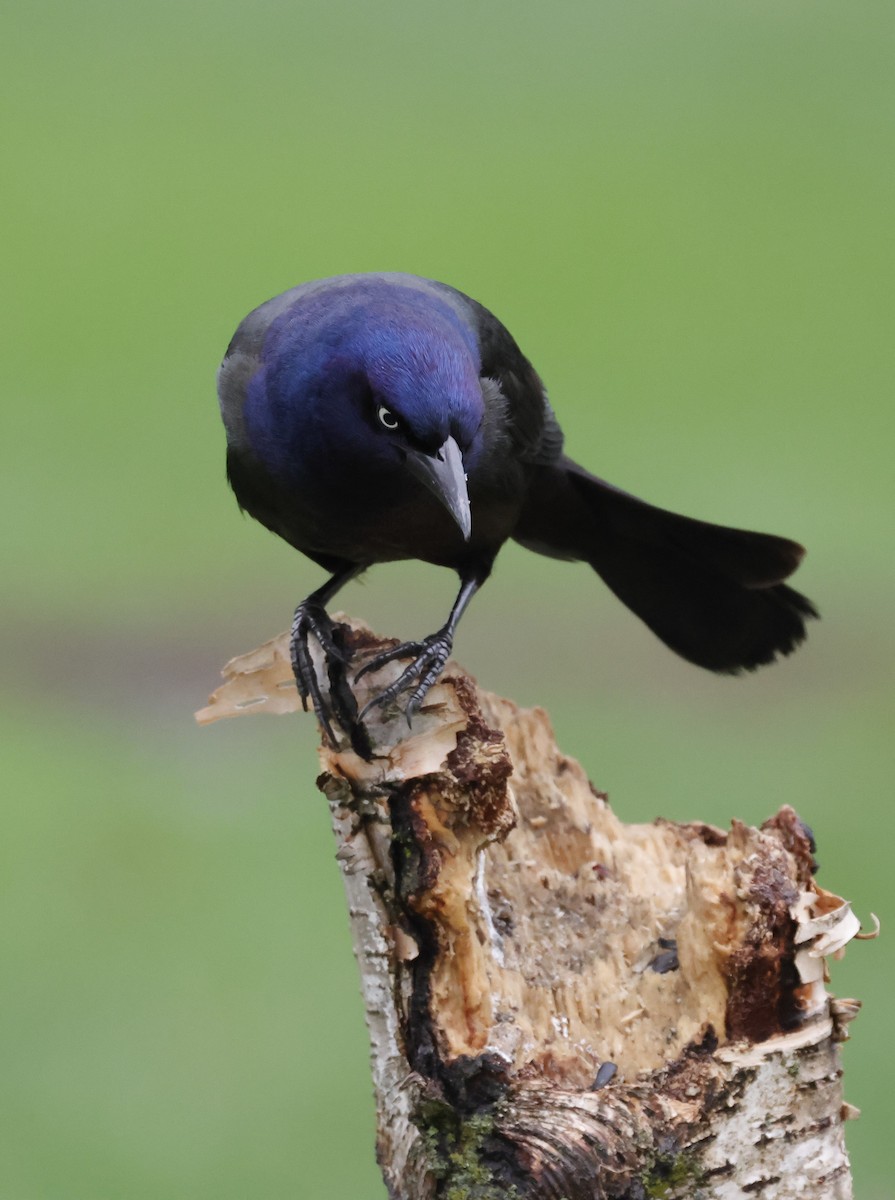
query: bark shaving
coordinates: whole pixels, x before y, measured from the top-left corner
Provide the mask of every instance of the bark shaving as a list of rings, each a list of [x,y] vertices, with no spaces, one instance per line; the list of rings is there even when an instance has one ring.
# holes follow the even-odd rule
[[[374,757],[368,764],[346,747],[322,749],[319,785],[329,800],[365,1001],[378,1113],[378,1157],[390,1195],[397,1200],[680,1198],[849,1200],[852,1191],[842,1123],[857,1112],[843,1102],[838,1044],[860,1004],[832,998],[825,989],[824,955],[837,954],[860,927],[846,902],[815,885],[812,834],[788,806],[755,830],[735,820],[727,832],[702,823],[624,825],[574,761],[557,750],[548,717],[479,691],[470,677],[451,663],[410,730],[397,708],[373,720]],[[291,711],[297,707],[284,636],[227,666],[228,680],[198,717],[203,722],[245,711]],[[357,665],[387,644],[355,625],[345,631]],[[358,685],[360,705],[401,669],[394,664]]]

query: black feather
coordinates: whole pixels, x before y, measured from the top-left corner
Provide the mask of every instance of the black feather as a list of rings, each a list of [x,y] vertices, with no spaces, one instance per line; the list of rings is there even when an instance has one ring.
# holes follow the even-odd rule
[[[805,622],[818,615],[812,603],[785,583],[805,554],[801,546],[786,538],[707,523],[657,508],[601,481],[563,455],[563,435],[538,374],[501,322],[481,304],[448,286],[404,274],[341,276],[299,286],[250,312],[237,331],[217,375],[228,446],[228,476],[241,507],[333,575],[295,610],[293,656],[298,686],[332,736],[331,711],[362,755],[370,750],[348,688],[326,604],[345,583],[373,563],[412,558],[454,568],[461,587],[445,625],[430,637],[389,650],[365,670],[405,657],[411,664],[376,702],[410,691],[408,717],[418,708],[448,657],[458,621],[475,591],[486,580],[499,549],[511,537],[541,554],[588,562],[615,594],[681,657],[713,671],[738,674],[792,652],[805,637]],[[308,636],[315,638],[329,664],[330,696],[323,695],[312,665]]]
[[[759,667],[793,651],[806,638],[805,620],[819,616],[811,601],[781,582],[797,568],[805,552],[799,544],[781,537],[716,525],[663,510],[616,489],[563,457],[557,465],[540,471],[533,479],[515,537],[539,552],[588,562],[614,592],[669,647],[690,662],[714,671],[733,674]]]

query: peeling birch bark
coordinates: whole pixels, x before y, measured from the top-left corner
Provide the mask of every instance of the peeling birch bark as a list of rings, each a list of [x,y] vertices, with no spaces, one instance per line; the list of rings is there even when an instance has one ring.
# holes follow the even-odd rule
[[[702,823],[624,825],[576,764],[557,749],[547,716],[482,692],[460,668],[451,663],[410,730],[398,709],[372,715],[373,762],[360,760],[347,745],[322,749],[319,785],[329,802],[366,1006],[378,1116],[377,1154],[390,1196],[398,1200],[527,1198],[545,1200],[659,1197],[711,1200],[847,1200],[853,1196],[842,1123],[858,1111],[843,1102],[838,1044],[860,1005],[827,993],[824,957],[840,953],[860,927],[847,902],[815,885],[812,835],[789,806],[755,829],[734,820],[728,832]],[[298,708],[285,635],[225,667],[226,682],[197,716],[200,723],[253,711],[287,712]],[[388,644],[354,623],[345,633],[357,667]],[[357,685],[359,705],[401,671],[392,664]]]

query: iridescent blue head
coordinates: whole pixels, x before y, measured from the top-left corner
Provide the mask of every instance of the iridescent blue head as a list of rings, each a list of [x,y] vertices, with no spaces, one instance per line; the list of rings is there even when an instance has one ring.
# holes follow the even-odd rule
[[[269,307],[253,375],[247,381],[242,421],[247,448],[282,484],[318,498],[340,491],[398,500],[412,479],[424,483],[449,510],[467,539],[471,530],[466,475],[477,455],[484,412],[478,342],[460,310],[435,292],[397,281],[395,277],[359,276],[306,285],[256,310],[259,319]]]

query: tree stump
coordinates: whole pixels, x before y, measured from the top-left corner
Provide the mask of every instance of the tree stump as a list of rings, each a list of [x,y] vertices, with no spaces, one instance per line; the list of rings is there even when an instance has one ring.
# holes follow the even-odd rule
[[[624,825],[574,761],[557,750],[547,714],[487,694],[451,662],[409,730],[401,710],[373,711],[369,725],[375,756],[367,763],[347,746],[321,748],[318,785],[328,798],[364,996],[378,1115],[377,1155],[393,1200],[700,1198],[704,1200],[845,1200],[853,1196],[842,1123],[857,1112],[843,1101],[839,1045],[860,1004],[826,992],[824,957],[839,953],[860,927],[848,903],[815,884],[812,834],[788,805],[755,830],[734,819],[728,832],[700,822]],[[289,712],[299,709],[284,635],[225,667],[226,682],[197,717],[202,722],[254,711]],[[390,644],[352,621],[343,630],[356,667]],[[360,706],[401,670],[397,662],[356,685]]]

